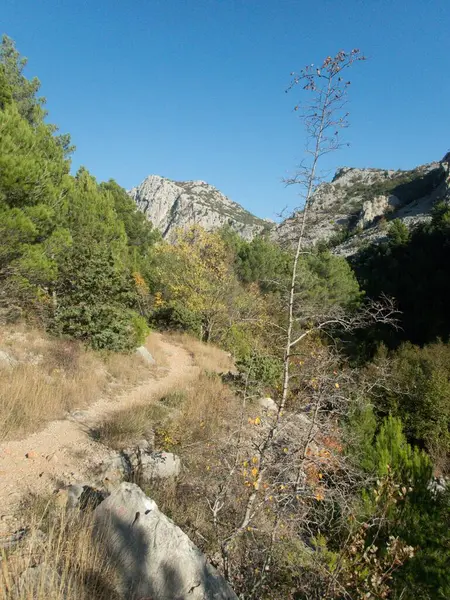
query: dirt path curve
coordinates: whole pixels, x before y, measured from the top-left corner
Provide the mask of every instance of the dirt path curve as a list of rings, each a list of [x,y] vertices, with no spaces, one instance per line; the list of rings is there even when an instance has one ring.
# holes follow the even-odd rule
[[[23,439],[0,444],[0,530],[9,528],[8,521],[21,498],[30,493],[45,493],[67,484],[86,481],[91,471],[108,456],[108,450],[89,436],[90,429],[106,417],[116,411],[151,401],[173,387],[198,377],[199,370],[193,363],[188,353],[182,348],[171,343],[159,336],[159,345],[167,357],[168,368],[159,367],[150,379],[114,399],[103,397],[89,407],[66,419],[51,422],[42,430]],[[30,452],[30,458],[25,457]]]

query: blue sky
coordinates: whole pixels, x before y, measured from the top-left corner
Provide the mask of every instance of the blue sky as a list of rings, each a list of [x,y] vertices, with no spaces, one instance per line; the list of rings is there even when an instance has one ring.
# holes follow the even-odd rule
[[[283,187],[282,178],[290,174],[302,156],[305,141],[302,126],[293,110],[296,94],[285,94],[291,72],[343,49],[361,48],[370,60],[355,67],[352,76],[350,129],[345,132],[351,147],[333,155],[325,165],[330,171],[341,165],[364,167],[407,168],[441,158],[450,147],[450,4],[449,0],[198,0],[0,0],[0,30],[14,38],[21,53],[29,58],[27,74],[39,76],[52,121],[71,134],[77,149],[73,159],[74,169],[83,163],[99,180],[114,178],[127,189],[139,183],[149,174],[159,174],[176,180],[204,179],[259,216],[273,218],[286,206],[292,209],[298,202],[296,189]]]

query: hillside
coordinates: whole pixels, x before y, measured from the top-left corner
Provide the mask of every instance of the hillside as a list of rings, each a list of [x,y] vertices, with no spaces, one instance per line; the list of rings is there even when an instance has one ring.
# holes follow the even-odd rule
[[[355,254],[362,245],[383,240],[386,234],[386,222],[398,218],[410,228],[417,224],[431,220],[431,210],[436,201],[448,199],[450,191],[448,176],[449,164],[446,156],[445,160],[420,166],[412,170],[387,170],[370,168],[362,169],[345,167],[338,170],[331,182],[319,185],[311,203],[306,230],[306,241],[310,245],[326,241],[336,254],[347,256]],[[295,238],[302,214],[300,211],[281,223],[273,233],[273,238],[283,244],[292,244]]]
[[[257,232],[276,227],[255,217],[204,182],[173,182],[153,175],[130,194],[114,181],[100,182],[83,166],[71,175],[71,137],[47,121],[38,81],[23,76],[25,62],[6,35],[0,46],[0,440],[0,600],[120,600],[151,598],[155,600],[341,600],[450,598],[450,310],[450,227],[449,158],[407,172],[344,168],[317,190],[307,222],[308,248],[298,254],[291,251],[301,213],[280,225],[274,234],[286,247]],[[321,123],[334,100],[343,108],[347,85],[341,70],[364,58],[356,48],[325,59],[321,69],[308,69],[305,91],[322,100],[322,83],[328,81]]]
[[[171,232],[178,227],[185,228],[194,224],[200,225],[207,230],[215,229],[224,225],[228,225],[245,239],[251,240],[254,236],[273,225],[268,221],[258,218],[224,195],[216,188],[203,181],[192,181],[178,182],[155,175],[150,175],[138,186],[133,188],[129,193],[136,203],[138,207],[146,216],[161,232],[164,238],[170,237]]]

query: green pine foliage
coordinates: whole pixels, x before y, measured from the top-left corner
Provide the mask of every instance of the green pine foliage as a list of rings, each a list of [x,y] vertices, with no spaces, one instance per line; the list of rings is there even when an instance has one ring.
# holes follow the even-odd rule
[[[142,326],[142,320],[135,310],[137,305],[136,291],[130,273],[123,269],[112,251],[106,244],[93,243],[82,247],[73,246],[70,252],[65,255],[60,264],[60,274],[55,289],[55,300],[56,304],[51,326],[57,333],[87,342],[96,349],[129,350],[141,344],[148,330]]]
[[[376,337],[392,347],[398,345],[399,341],[408,340],[420,345],[441,339],[447,341],[450,335],[450,313],[447,300],[450,294],[450,279],[448,275],[448,265],[450,261],[450,209],[444,202],[435,206],[431,223],[421,225],[409,233],[400,223],[394,221],[389,231],[387,241],[377,246],[372,245],[360,252],[352,263],[361,286],[370,298],[377,298],[383,293],[396,299],[400,313],[400,321],[401,329],[397,331],[382,329],[376,332]]]
[[[158,237],[123,189],[114,182],[99,185],[84,167],[72,178],[69,173],[70,136],[55,134],[58,128],[45,122],[44,99],[37,96],[40,85],[36,78],[30,81],[23,75],[27,60],[21,58],[11,39],[4,35],[0,50],[0,200],[0,307],[8,306],[12,302],[21,306],[29,316],[38,317],[53,331],[80,339],[96,348],[127,350],[142,342],[147,330],[145,322],[140,315],[142,304],[132,272],[136,272]]]
[[[365,434],[360,443],[358,458],[363,469],[369,474],[381,480],[388,478],[392,482],[391,489],[398,497],[394,503],[371,487],[364,492],[364,513],[358,517],[368,520],[370,516],[381,513],[385,515],[379,521],[373,540],[369,539],[368,543],[376,542],[377,547],[386,546],[389,536],[398,537],[414,549],[414,556],[394,573],[394,597],[412,599],[420,597],[426,599],[447,598],[450,587],[450,575],[447,568],[450,560],[450,491],[434,491],[430,483],[432,479],[432,464],[428,454],[409,444],[403,431],[402,420],[391,416],[383,420],[377,434],[375,420],[370,416],[371,408],[365,408],[353,422],[357,429]]]

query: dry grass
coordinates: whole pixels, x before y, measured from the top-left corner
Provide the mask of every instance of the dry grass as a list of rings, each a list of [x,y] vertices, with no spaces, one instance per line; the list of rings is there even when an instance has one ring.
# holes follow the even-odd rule
[[[156,433],[156,442],[159,450],[182,450],[184,446],[203,445],[225,434],[236,419],[233,415],[234,411],[238,413],[237,400],[228,387],[223,384],[219,376],[214,373],[203,371],[196,380],[189,382],[182,388],[170,388],[159,398],[148,403],[119,411],[101,424],[94,433],[94,438],[110,447],[121,449],[143,439],[149,438],[152,431]]]
[[[220,377],[211,371],[203,371],[196,380],[190,383],[177,393],[182,392],[183,396],[177,411],[173,413],[170,425],[171,432],[181,450],[185,447],[195,443],[200,445],[204,443],[212,442],[226,435],[239,413],[238,400],[227,386],[223,384]]]
[[[9,551],[0,553],[1,562],[0,577],[0,600],[118,600],[119,596],[116,591],[119,583],[113,566],[101,552],[100,540],[93,541],[93,526],[92,513],[68,513],[63,510],[54,508],[49,511],[50,503],[47,503],[43,511],[34,511],[34,517],[25,540]],[[24,578],[24,572],[32,575]]]
[[[167,356],[161,346],[161,335],[155,332],[151,332],[146,341],[145,346],[149,351],[152,355],[158,365],[164,367],[168,364]]]
[[[48,364],[45,360],[38,364],[26,364],[20,363],[9,369],[0,370],[0,435],[2,439],[6,439],[24,434],[37,429],[49,420],[60,418],[68,411],[85,406],[97,398],[105,387],[107,379],[105,370],[97,359],[90,353],[80,352],[76,362],[68,369],[55,367],[52,359]]]
[[[11,366],[0,364],[0,440],[16,438],[37,430],[51,420],[62,418],[73,409],[86,407],[105,393],[116,394],[150,377],[156,377],[156,368],[148,365],[142,358],[135,354],[114,354],[96,353],[73,341],[53,339],[36,330],[27,330],[23,327],[16,329],[0,329],[0,348],[8,353],[16,362]],[[162,360],[162,351],[158,346],[158,338],[153,343],[153,352]]]
[[[133,354],[110,353],[101,358],[107,372],[114,382],[122,386],[132,386],[137,384],[148,378],[150,373],[154,373],[155,367],[149,366],[139,355]]]
[[[184,333],[170,333],[170,338],[173,342],[178,343],[184,347],[192,356],[196,365],[200,367],[202,370],[214,372],[228,372],[234,368],[233,360],[228,353],[212,344],[206,344],[194,337]]]
[[[203,373],[196,382],[184,390],[185,398],[181,408],[172,414],[172,418],[166,427],[165,436],[161,441],[161,447],[174,451],[181,459],[183,467],[181,475],[176,482],[155,481],[144,487],[145,492],[156,501],[160,509],[172,519],[194,542],[209,557],[217,556],[217,551],[220,546],[209,502],[213,503],[221,484],[225,482],[236,455],[237,434],[242,413],[241,401],[224,385],[219,377]],[[233,499],[220,518],[222,526],[233,528],[237,513],[242,507],[247,489],[237,476],[230,483],[229,494]]]
[[[167,416],[167,409],[161,404],[152,403],[134,407],[133,409],[129,409],[116,412],[109,420],[105,421],[98,426],[92,434],[94,438],[107,446],[118,450],[129,447],[138,441],[152,438],[154,429],[162,426]]]

